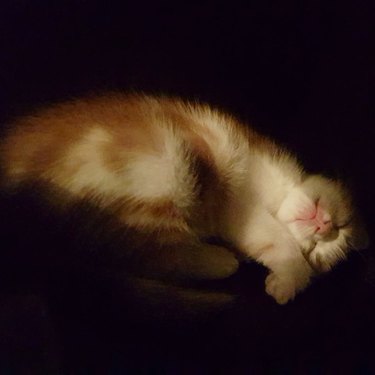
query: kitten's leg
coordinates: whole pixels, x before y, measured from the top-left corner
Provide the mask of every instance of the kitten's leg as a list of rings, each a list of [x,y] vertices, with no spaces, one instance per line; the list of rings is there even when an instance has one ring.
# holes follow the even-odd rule
[[[288,258],[281,259],[277,257],[281,251],[286,251],[280,246],[276,246],[272,249],[268,249],[269,253],[257,259],[262,263],[268,267],[271,271],[265,280],[266,292],[276,300],[280,304],[286,304],[289,300],[293,300],[297,293],[303,290],[308,286],[311,277],[313,273],[311,268],[307,265],[306,261],[298,256],[295,256],[291,253],[288,254]]]
[[[290,234],[286,228],[268,213],[263,213],[261,219],[258,215],[257,220],[260,224],[253,225],[247,235],[248,239],[245,249],[247,253],[260,263],[266,266],[271,271],[265,280],[266,292],[271,296],[280,304],[284,304],[293,299],[297,293],[303,290],[309,283],[313,271],[305,259],[298,244]]]
[[[305,289],[308,285],[313,272],[311,268],[302,255],[300,250],[297,245],[281,241],[264,250],[263,254],[257,260],[268,267],[271,271],[265,280],[266,292],[273,297],[280,304],[284,304],[293,299],[297,293]]]
[[[220,279],[228,277],[237,271],[238,267],[238,261],[232,252],[223,247],[209,244],[186,238],[186,239],[171,242],[154,240],[151,235],[146,243],[135,247],[130,258],[131,267],[134,272],[143,276],[152,278],[182,280]]]
[[[202,243],[190,244],[179,243],[179,244],[165,246],[158,249],[153,249],[149,255],[144,258],[142,264],[139,268],[147,275],[160,278],[175,279],[220,279],[228,277],[237,271],[238,267],[238,262],[234,255],[226,249],[222,247]]]

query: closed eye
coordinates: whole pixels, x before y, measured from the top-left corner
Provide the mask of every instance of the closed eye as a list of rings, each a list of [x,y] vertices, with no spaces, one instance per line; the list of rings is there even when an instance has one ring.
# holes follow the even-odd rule
[[[342,229],[350,225],[353,219],[351,216],[350,218],[343,222],[335,223],[333,225],[334,228],[338,229]]]

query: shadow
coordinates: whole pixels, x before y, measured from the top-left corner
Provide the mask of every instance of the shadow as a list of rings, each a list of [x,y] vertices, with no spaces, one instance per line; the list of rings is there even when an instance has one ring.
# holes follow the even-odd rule
[[[253,263],[243,263],[237,273],[228,279],[217,281],[197,281],[181,285],[143,278],[128,271],[122,254],[124,250],[121,240],[110,229],[113,222],[106,214],[86,202],[80,202],[62,216],[51,209],[33,190],[14,196],[3,196],[1,202],[1,223],[3,243],[1,253],[1,297],[7,307],[1,328],[15,344],[11,345],[6,341],[7,349],[2,351],[10,366],[71,372],[109,370],[130,373],[197,373],[226,372],[243,373],[269,371],[282,368],[296,370],[309,368],[319,371],[323,369],[373,368],[367,355],[370,348],[362,339],[374,340],[372,314],[375,310],[373,299],[374,285],[368,277],[374,273],[368,269],[371,252],[353,253],[349,260],[341,264],[331,273],[319,279],[293,302],[279,307],[264,291],[265,268]],[[26,332],[35,332],[32,343]]]

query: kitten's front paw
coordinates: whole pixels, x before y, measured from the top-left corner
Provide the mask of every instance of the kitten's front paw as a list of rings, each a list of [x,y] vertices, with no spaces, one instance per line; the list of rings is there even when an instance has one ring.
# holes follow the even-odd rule
[[[326,246],[321,245],[317,245],[312,251],[304,254],[307,261],[310,265],[316,272],[321,273],[330,271],[334,263],[334,259],[332,259],[332,255],[329,248]]]
[[[296,294],[296,288],[295,281],[291,278],[285,276],[285,277],[280,276],[274,273],[270,273],[267,277],[265,281],[266,289],[266,293],[271,296],[275,299],[277,303],[282,305],[287,303],[289,300],[293,300]]]

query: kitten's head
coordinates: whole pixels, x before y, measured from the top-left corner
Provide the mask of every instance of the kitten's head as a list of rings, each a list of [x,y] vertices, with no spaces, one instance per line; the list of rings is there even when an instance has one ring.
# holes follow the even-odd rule
[[[340,259],[344,259],[349,250],[354,249],[359,250],[367,247],[368,243],[367,234],[353,205],[351,196],[345,187],[339,182],[316,175],[306,177],[301,184],[290,191],[282,203],[277,214],[278,219],[287,224],[290,231],[301,246],[306,258],[313,267],[321,271],[329,271]]]

